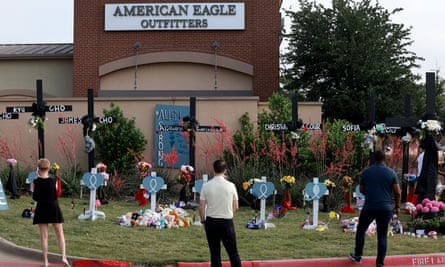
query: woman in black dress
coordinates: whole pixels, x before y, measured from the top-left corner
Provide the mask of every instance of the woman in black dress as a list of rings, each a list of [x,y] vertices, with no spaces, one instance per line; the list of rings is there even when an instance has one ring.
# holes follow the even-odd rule
[[[38,224],[40,232],[40,237],[42,250],[44,261],[44,267],[49,266],[48,257],[48,225],[52,224],[57,238],[62,257],[62,261],[65,266],[70,266],[66,258],[65,241],[63,229],[63,225],[64,219],[58,203],[56,192],[56,178],[49,176],[50,162],[48,159],[40,159],[38,162],[38,169],[37,177],[32,184],[33,198],[37,203],[33,220],[33,224]]]

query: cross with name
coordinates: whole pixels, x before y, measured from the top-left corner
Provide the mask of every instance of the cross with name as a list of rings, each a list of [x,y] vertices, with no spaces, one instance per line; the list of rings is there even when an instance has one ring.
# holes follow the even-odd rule
[[[292,98],[292,120],[288,122],[282,123],[269,123],[264,125],[264,129],[267,131],[284,131],[288,130],[294,133],[298,130],[302,129],[307,130],[321,130],[321,124],[317,123],[313,124],[305,123],[300,119],[298,119],[298,101],[297,96],[294,95]]]
[[[19,113],[25,113],[32,112],[32,116],[37,117],[42,120],[45,121],[46,112],[65,112],[72,111],[72,105],[48,105],[43,101],[43,97],[42,80],[36,80],[36,88],[37,102],[32,104],[32,106],[18,106],[6,107],[6,117],[10,117],[13,119],[18,116]],[[38,158],[45,158],[44,131],[44,127],[38,127]],[[12,113],[11,116],[7,114]]]
[[[88,112],[86,116],[80,117],[59,117],[58,120],[59,124],[83,124],[83,134],[85,141],[85,147],[88,154],[88,169],[91,170],[95,166],[94,161],[94,153],[95,147],[94,140],[90,137],[88,133],[93,130],[95,123],[106,124],[110,124],[114,122],[114,117],[96,117],[94,114],[94,90],[89,88],[87,94],[88,100]]]

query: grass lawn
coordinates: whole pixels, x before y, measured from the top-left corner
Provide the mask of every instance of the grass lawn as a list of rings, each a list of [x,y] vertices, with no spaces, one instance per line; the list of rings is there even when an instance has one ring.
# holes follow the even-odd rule
[[[137,265],[153,266],[184,261],[200,262],[209,260],[209,253],[204,232],[200,226],[192,226],[188,228],[166,229],[157,229],[145,227],[123,227],[118,225],[118,217],[126,213],[140,210],[136,202],[130,201],[111,201],[97,209],[106,213],[106,219],[86,220],[79,220],[78,216],[89,206],[89,199],[75,199],[75,208],[71,210],[71,198],[61,198],[60,202],[65,218],[64,226],[68,255],[91,258],[129,261]],[[346,257],[354,248],[354,235],[344,233],[340,221],[334,220],[329,223],[329,229],[322,232],[300,228],[308,214],[301,208],[295,211],[288,211],[284,217],[280,219],[274,218],[268,222],[275,224],[275,228],[252,230],[245,228],[246,224],[254,217],[255,213],[250,207],[241,207],[240,211],[235,215],[235,221],[239,251],[242,260],[266,260],[341,257]],[[32,200],[29,196],[23,196],[17,200],[8,199],[9,210],[0,211],[0,221],[1,237],[21,246],[40,249],[38,226],[32,224],[32,219],[21,218],[22,211],[26,208],[30,208]],[[440,235],[439,240],[414,238],[406,235],[396,235],[389,238],[388,255],[399,255],[433,253],[443,252],[443,244],[444,238]],[[376,255],[376,237],[371,236],[366,239],[364,256]],[[50,231],[50,252],[59,253],[53,231]],[[327,213],[319,213],[319,219],[325,222],[329,221]],[[342,219],[358,216],[357,212],[353,214],[343,214]],[[406,223],[410,219],[404,213],[401,217],[402,222]],[[224,260],[228,260],[224,249],[222,255]],[[272,212],[272,206],[267,206],[267,213]]]

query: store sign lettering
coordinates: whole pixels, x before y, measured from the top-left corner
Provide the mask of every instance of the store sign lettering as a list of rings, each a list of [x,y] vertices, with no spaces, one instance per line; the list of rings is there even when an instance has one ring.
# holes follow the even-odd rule
[[[120,31],[143,30],[245,30],[245,24],[244,3],[149,3],[145,4],[137,3],[119,3],[117,4],[105,4],[105,31]]]

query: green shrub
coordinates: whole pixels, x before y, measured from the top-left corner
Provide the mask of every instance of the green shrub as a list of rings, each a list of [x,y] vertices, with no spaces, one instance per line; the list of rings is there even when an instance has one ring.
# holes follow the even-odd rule
[[[135,127],[135,119],[129,119],[125,118],[121,109],[113,103],[110,103],[110,110],[103,109],[103,113],[105,117],[113,117],[113,124],[101,124],[97,125],[97,128],[91,135],[95,142],[96,146],[97,158],[108,166],[108,171],[116,171],[120,174],[134,174],[136,171],[135,164],[138,158],[141,158],[141,155],[148,143],[141,131]]]

